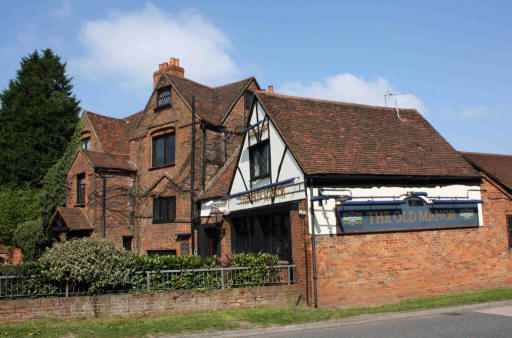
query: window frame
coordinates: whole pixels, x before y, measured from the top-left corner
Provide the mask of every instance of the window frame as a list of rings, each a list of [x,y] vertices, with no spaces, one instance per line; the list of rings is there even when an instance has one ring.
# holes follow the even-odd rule
[[[151,151],[151,168],[161,168],[175,165],[176,155],[176,135],[174,131],[169,132],[152,136]],[[158,139],[163,139],[164,145],[164,149],[163,151],[164,155],[163,164],[155,165],[155,144]],[[167,146],[166,137],[172,137],[173,156],[172,161],[167,161]]]
[[[246,110],[250,110],[252,103],[254,99],[254,95],[252,92],[248,91],[245,92],[244,101],[244,107]]]
[[[76,175],[76,205],[85,205],[86,203],[86,177],[85,173],[81,173]],[[80,183],[81,179],[83,179],[83,184]],[[83,191],[83,193],[82,194],[79,192]]]
[[[152,224],[163,224],[175,222],[176,218],[176,196],[167,196],[163,197],[153,197],[153,207]],[[169,218],[167,219],[163,219],[161,214],[162,214],[161,210],[162,206],[158,203],[163,203],[163,200],[170,200],[172,204],[173,202],[173,207],[169,212]],[[154,217],[157,216],[159,217]]]
[[[506,219],[508,244],[509,249],[512,249],[512,215],[506,215]]]
[[[171,86],[166,86],[158,89],[157,88],[156,99],[156,108],[157,110],[169,107],[171,106],[172,94]],[[169,93],[169,95],[164,97],[167,98],[168,96],[168,102],[166,102],[162,104],[160,104],[160,99],[161,101],[160,94],[167,92]]]
[[[82,149],[86,150],[90,150],[90,136],[89,136],[82,138]]]
[[[254,181],[265,178],[270,177],[271,169],[271,154],[270,143],[268,139],[267,139],[250,146],[249,149],[249,159],[250,173],[250,177],[251,181]],[[267,167],[267,171],[266,173],[255,176],[255,170],[254,165],[252,160],[253,156],[252,155],[254,151],[259,151],[260,149],[264,149],[267,145],[268,147]]]

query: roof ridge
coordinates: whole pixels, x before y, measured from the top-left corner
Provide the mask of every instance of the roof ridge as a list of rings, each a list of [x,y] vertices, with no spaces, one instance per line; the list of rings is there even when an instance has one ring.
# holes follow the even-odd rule
[[[373,105],[363,104],[348,102],[321,99],[306,97],[296,96],[283,94],[263,92],[264,91],[255,91],[256,95],[260,95],[262,94],[268,96],[272,96],[279,97],[285,99],[295,99],[305,101],[309,101],[313,102],[333,104],[347,106],[352,106],[365,107],[377,109],[383,109],[393,111],[396,109],[392,107],[379,106]],[[400,110],[404,111],[410,111],[420,113],[414,108],[400,108]]]
[[[214,87],[211,87],[207,85],[199,83],[199,82],[189,79],[190,78],[180,77],[175,75],[164,73],[162,73],[166,75],[166,76],[170,76],[175,78],[179,78],[181,80],[185,80],[193,83],[199,85],[208,89],[214,90]]]
[[[508,157],[512,158],[512,155],[504,154],[490,153],[476,152],[458,151],[458,152],[462,154],[475,155],[480,155],[493,156]]]
[[[128,120],[130,118],[134,117],[134,116],[143,112],[144,112],[144,108],[143,110],[141,110],[137,112],[127,116],[123,118],[120,119],[124,120]]]
[[[251,80],[256,78],[254,76],[250,76],[250,77],[245,78],[241,80],[233,82],[219,86],[213,87],[214,90],[224,87],[240,83],[246,81]]]
[[[123,120],[126,118],[118,118],[110,116],[100,114],[87,110],[84,109],[83,111],[88,114],[90,114],[94,115],[111,119],[116,120],[123,122]],[[134,114],[133,114],[129,116],[136,115]]]

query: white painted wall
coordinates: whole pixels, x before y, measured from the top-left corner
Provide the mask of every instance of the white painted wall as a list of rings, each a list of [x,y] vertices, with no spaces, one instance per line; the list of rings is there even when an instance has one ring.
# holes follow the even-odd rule
[[[326,187],[313,189],[313,196],[318,196],[320,192],[324,195],[347,195],[352,196],[352,201],[382,200],[399,199],[405,199],[407,194],[411,192],[425,192],[429,195],[424,199],[427,203],[431,203],[431,199],[453,199],[458,198],[476,200],[481,200],[480,185],[446,185],[444,186],[429,187],[411,186],[389,187],[356,187],[338,188]],[[314,201],[314,223],[311,222],[311,215],[309,215],[310,233],[312,230],[311,224],[315,225],[315,233],[323,235],[337,233],[336,224],[336,216],[335,209],[336,203],[335,199],[323,200],[321,205],[318,201]],[[479,226],[483,226],[482,205],[478,203]],[[308,195],[308,204],[311,197]]]
[[[276,197],[273,202],[269,199],[260,200],[250,203],[242,204],[239,197],[230,198],[227,202],[226,209],[226,213],[233,211],[248,209],[291,201],[305,199],[304,186],[304,176],[300,167],[290,151],[285,152],[286,144],[270,119],[264,119],[268,115],[258,101],[254,106],[250,118],[250,124],[253,125],[261,121],[265,122],[246,133],[242,150],[238,166],[240,170],[236,172],[231,189],[230,194],[234,194],[242,192],[269,184],[293,178],[295,179],[294,183],[285,185],[285,196]],[[255,133],[262,127],[263,131],[261,140],[269,140],[270,147],[271,169],[271,174],[269,178],[250,181],[249,144],[253,145],[257,143],[257,139]],[[279,166],[284,153],[284,157],[279,177],[277,177]]]

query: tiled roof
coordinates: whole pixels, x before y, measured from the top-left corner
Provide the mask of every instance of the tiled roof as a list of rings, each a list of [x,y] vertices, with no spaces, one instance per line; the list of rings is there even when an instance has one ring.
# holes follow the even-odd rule
[[[59,207],[56,212],[62,217],[67,228],[72,231],[81,230],[93,230],[92,226],[89,221],[82,208],[66,207]],[[52,221],[50,224],[54,222]]]
[[[95,168],[102,168],[122,170],[129,171],[136,171],[136,168],[130,161],[129,155],[124,155],[108,153],[98,152],[82,149],[80,150]]]
[[[464,158],[477,168],[487,175],[496,180],[508,189],[512,191],[512,155],[507,155],[484,153],[460,152]]]
[[[479,173],[471,166],[451,146],[415,109],[400,109],[401,120],[397,116],[395,110],[390,108],[294,97],[260,92],[256,92],[257,96],[306,174],[380,175],[419,176],[479,177]]]
[[[221,124],[224,117],[230,107],[235,101],[249,85],[254,80],[254,77],[250,77],[243,80],[222,86],[216,87],[209,87],[187,79],[165,73],[165,76],[175,85],[175,89],[182,95],[189,105],[191,105],[193,95],[195,95],[196,103],[196,113],[206,120],[216,125]]]
[[[211,180],[206,186],[204,191],[199,198],[203,199],[207,199],[224,196],[228,194],[230,189],[231,181],[236,171],[237,166],[238,162],[237,162],[239,155],[240,150],[233,154],[215,176]]]
[[[127,123],[132,120],[114,118],[101,115],[86,111],[86,113],[98,137],[103,150],[104,152],[123,154],[129,154],[130,123]],[[129,118],[133,119],[137,117],[137,113],[129,117]]]

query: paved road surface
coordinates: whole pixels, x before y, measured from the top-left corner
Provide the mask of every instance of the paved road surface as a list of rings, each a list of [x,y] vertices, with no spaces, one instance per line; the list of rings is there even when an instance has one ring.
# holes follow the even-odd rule
[[[495,307],[467,312],[458,312],[443,314],[438,314],[427,317],[396,320],[392,321],[351,325],[337,328],[332,328],[309,330],[298,332],[272,335],[267,334],[263,337],[291,337],[295,338],[308,337],[419,337],[512,337],[512,306]]]

